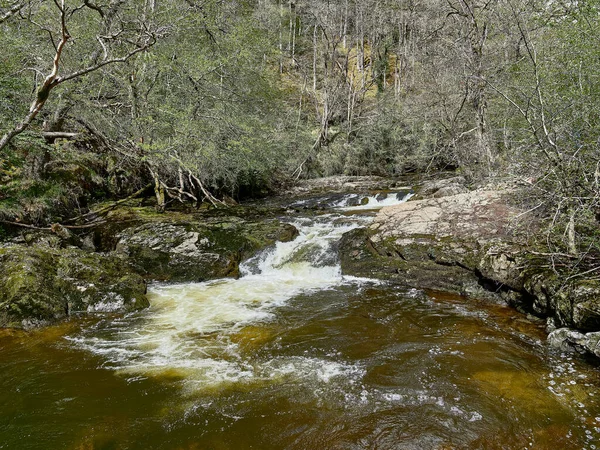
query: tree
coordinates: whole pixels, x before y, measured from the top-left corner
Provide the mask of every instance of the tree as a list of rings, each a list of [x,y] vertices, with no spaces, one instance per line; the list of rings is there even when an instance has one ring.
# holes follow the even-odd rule
[[[125,2],[121,0],[114,0],[107,6],[101,7],[87,0],[77,6],[69,7],[64,0],[55,0],[51,2],[30,3],[26,5],[21,3],[16,4],[1,17],[9,18],[27,8],[27,14],[20,16],[32,34],[41,32],[47,34],[46,48],[50,43],[54,51],[52,59],[52,67],[38,86],[36,76],[35,96],[27,114],[20,122],[0,138],[0,151],[5,148],[12,139],[27,129],[45,105],[52,91],[59,85],[68,81],[77,79],[111,64],[123,63],[154,45],[161,30],[155,29],[149,21],[141,19],[133,19],[138,12],[125,7]],[[72,36],[69,30],[75,28],[79,30],[95,24],[93,34],[86,33],[87,41],[91,38],[98,42],[96,48],[92,51],[84,45],[88,43],[83,35],[79,36],[84,44],[74,44],[70,50],[74,56],[71,60],[77,59],[84,63],[77,68],[74,64],[66,74],[59,75]],[[90,20],[92,15],[100,16],[100,20]]]

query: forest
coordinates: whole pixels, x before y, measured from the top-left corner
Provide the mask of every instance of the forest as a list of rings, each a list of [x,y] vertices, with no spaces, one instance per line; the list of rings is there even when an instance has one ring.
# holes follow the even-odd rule
[[[596,449],[600,442],[600,37],[600,0],[0,0],[0,449],[290,449]]]
[[[272,193],[296,180],[337,174],[395,176],[453,171],[462,175],[474,186],[489,182],[519,186],[518,201],[548,223],[545,238],[552,251],[585,257],[597,252],[600,193],[600,53],[600,1],[542,0],[289,0],[136,0],[4,0],[0,2],[1,63],[0,68],[0,216],[4,222],[44,226],[84,214],[94,203],[125,198],[140,192],[155,196],[159,211],[179,203],[219,205]]]

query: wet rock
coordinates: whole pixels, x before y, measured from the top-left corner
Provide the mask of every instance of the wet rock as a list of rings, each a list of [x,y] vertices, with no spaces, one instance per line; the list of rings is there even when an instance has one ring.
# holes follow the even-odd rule
[[[548,344],[552,347],[564,351],[577,351],[580,353],[586,353],[586,345],[587,339],[585,334],[568,328],[559,328],[549,334],[547,340]]]
[[[352,207],[353,206],[357,206],[360,204],[360,200],[361,200],[360,196],[357,195],[352,197],[347,200],[346,206]]]
[[[353,230],[343,235],[339,245],[340,261],[343,274],[356,276],[391,280],[413,288],[421,289],[425,288],[463,294],[484,295],[473,272],[452,262],[444,263],[437,261],[432,254],[434,250],[427,241],[415,242],[399,247],[395,242],[377,243],[372,240],[370,230],[362,228]]]
[[[579,331],[568,328],[559,328],[549,334],[547,341],[549,345],[562,351],[574,351],[585,354],[590,354],[600,358],[600,332],[581,333]]]
[[[596,357],[600,357],[600,332],[591,332],[586,334],[586,339],[584,345],[587,352],[596,356]]]
[[[121,231],[117,237],[116,252],[130,258],[135,269],[146,277],[152,279],[174,281],[200,281],[220,277],[235,276],[239,275],[239,263],[264,248],[278,241],[289,241],[297,235],[297,230],[292,225],[283,224],[276,220],[249,222],[237,217],[229,217],[207,224],[185,222],[159,223],[148,223]]]
[[[524,313],[533,313],[541,317],[551,317],[556,327],[569,327],[583,332],[600,331],[600,281],[587,279],[564,279],[548,262],[543,249],[532,249],[525,234],[513,225],[518,218],[527,222],[530,231],[536,229],[536,221],[508,203],[510,191],[481,190],[454,195],[413,201],[382,209],[366,234],[372,254],[380,256],[376,263],[388,267],[377,271],[394,271],[410,285],[419,288],[429,287],[462,292],[468,295],[502,299]],[[444,183],[432,183],[424,192],[431,194]],[[358,270],[355,262],[345,266],[354,271]],[[376,267],[371,260],[364,263]]]
[[[595,331],[600,330],[600,282],[596,280],[588,280],[582,279],[574,282],[569,286],[568,293],[569,300],[567,300],[568,304],[572,305],[572,322],[573,326],[581,330],[588,331]]]
[[[398,180],[375,176],[332,176],[328,177],[306,180],[301,180],[291,189],[284,194],[289,195],[300,195],[310,193],[329,192],[327,193],[336,192],[368,191],[387,190],[392,188],[396,188],[400,185]]]
[[[376,273],[386,278],[393,279],[413,287],[445,290],[471,296],[499,299],[501,294],[512,287],[503,285],[503,281],[519,278],[516,262],[506,254],[496,257],[492,251],[488,256],[486,270],[482,270],[481,260],[496,243],[512,240],[507,221],[519,212],[506,205],[502,198],[503,193],[494,191],[475,191],[447,197],[408,202],[382,209],[368,229],[360,232],[355,230],[343,238],[341,246],[342,269],[345,273],[371,277]],[[493,278],[497,271],[502,273],[501,282]]]
[[[142,277],[134,273],[125,261],[113,255],[105,255],[87,252],[74,248],[60,250],[42,246],[27,247],[11,246],[0,249],[0,327],[12,327],[27,328],[49,324],[81,312],[125,312],[139,309],[149,306],[145,295],[146,285]]]

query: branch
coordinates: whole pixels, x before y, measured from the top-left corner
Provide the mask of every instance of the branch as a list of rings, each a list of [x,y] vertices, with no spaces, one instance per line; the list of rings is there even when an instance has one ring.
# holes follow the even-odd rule
[[[61,39],[56,48],[56,52],[53,61],[53,66],[52,70],[38,90],[36,98],[32,103],[29,112],[22,122],[5,134],[0,139],[0,152],[4,149],[13,138],[27,129],[43,107],[49,96],[51,90],[58,85],[67,81],[80,77],[97,70],[107,65],[117,63],[123,63],[127,61],[135,55],[146,50],[156,43],[156,35],[147,31],[145,33],[146,37],[144,41],[126,55],[120,58],[107,59],[95,64],[62,77],[58,77],[59,66],[62,54],[65,46],[70,37],[67,29],[65,0],[61,0],[60,5],[57,0],[55,2],[60,11],[61,29]],[[105,54],[105,59],[107,56],[107,52],[105,46],[100,42]],[[109,13],[115,13],[112,9]]]
[[[513,100],[491,83],[487,79],[479,77],[472,77],[480,80],[487,84],[493,90],[504,98],[508,102],[517,109],[526,121],[531,129],[532,133],[536,140],[539,147],[542,151],[546,157],[555,167],[559,167],[560,165],[559,161],[550,153],[544,145],[540,138],[539,139],[537,128],[526,111]]]
[[[156,43],[156,39],[152,34],[150,39],[141,46],[130,52],[125,56],[120,58],[116,58],[108,59],[96,64],[72,73],[61,78],[57,80],[56,85],[64,82],[87,74],[97,70],[107,65],[117,63],[123,63],[128,61],[132,57],[137,54],[146,50]]]
[[[141,189],[137,191],[131,195],[121,200],[115,202],[107,206],[94,211],[91,211],[85,214],[66,220],[66,223],[74,222],[78,220],[84,219],[101,214],[107,212],[124,203],[137,197],[152,186],[152,184],[148,184]]]
[[[13,222],[4,220],[0,220],[0,223],[12,226],[14,226],[41,231],[54,231],[53,227],[38,227],[33,225],[17,222]],[[53,224],[53,226],[59,225],[64,228],[69,229],[86,229],[101,225],[106,223],[106,221],[99,221],[83,225],[72,225],[70,226],[57,224]]]
[[[56,139],[60,138],[67,139],[74,139],[81,135],[81,133],[73,132],[42,132],[42,137],[43,137],[47,139]]]
[[[94,4],[88,0],[85,0],[83,1],[84,5],[93,10],[95,10],[103,19],[105,16],[104,11],[98,6]]]
[[[42,108],[48,98],[50,91],[58,84],[57,79],[60,59],[65,46],[70,37],[66,25],[66,12],[64,0],[62,0],[60,5],[57,4],[61,14],[61,39],[56,48],[56,52],[53,61],[53,67],[51,73],[45,78],[44,82],[37,92],[36,98],[32,103],[29,111],[24,120],[11,131],[2,136],[0,140],[0,151],[16,136],[24,131],[30,125]]]
[[[0,16],[0,24],[7,20],[14,15],[21,11],[27,4],[27,2],[18,2],[9,7],[9,8],[6,12],[1,15]]]

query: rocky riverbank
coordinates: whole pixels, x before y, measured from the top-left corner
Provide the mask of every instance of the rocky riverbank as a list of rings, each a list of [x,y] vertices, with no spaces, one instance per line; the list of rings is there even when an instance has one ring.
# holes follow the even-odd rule
[[[425,183],[414,201],[381,209],[370,228],[355,230],[345,236],[341,245],[341,260],[344,273],[392,280],[417,288],[453,292],[468,296],[506,302],[525,313],[546,319],[551,343],[560,348],[574,347],[580,351],[600,355],[600,281],[584,277],[570,277],[553,268],[548,255],[543,249],[532,246],[530,236],[540,231],[535,217],[511,205],[512,189],[482,189],[469,191],[460,177],[439,182]]]
[[[119,207],[107,214],[102,225],[78,235],[58,226],[46,231],[23,230],[0,245],[0,327],[29,328],[53,323],[73,315],[104,312],[126,312],[147,307],[146,284],[152,281],[175,282],[195,282],[224,277],[238,277],[240,262],[278,241],[289,241],[297,235],[296,228],[277,219],[285,215],[322,214],[343,198],[359,205],[368,191],[373,196],[385,198],[388,192],[410,192],[406,180],[392,180],[375,177],[332,177],[302,183],[287,195],[249,206],[237,206],[225,209],[172,211],[160,215],[150,206]],[[600,356],[600,282],[593,278],[560,272],[545,249],[532,244],[532,239],[541,229],[536,217],[513,205],[514,189],[507,186],[469,190],[461,177],[419,183],[413,198],[408,202],[382,209],[369,227],[352,230],[341,238],[339,249],[343,274],[385,279],[416,288],[442,291],[509,304],[526,314],[546,320],[551,343],[558,348],[572,348]],[[348,192],[364,193],[348,199]]]
[[[109,214],[104,224],[85,234],[77,235],[55,226],[51,231],[25,230],[0,246],[0,327],[29,328],[48,325],[72,316],[86,313],[127,312],[147,307],[149,303],[145,295],[147,283],[153,281],[197,282],[215,278],[238,276],[240,262],[273,243],[293,239],[298,232],[293,226],[282,223],[275,218],[279,210],[249,209],[241,207],[212,211],[173,212],[159,215],[150,207],[119,208]]]

